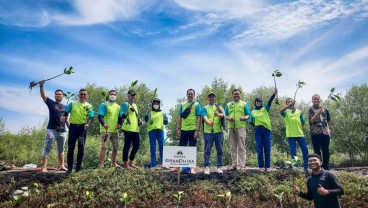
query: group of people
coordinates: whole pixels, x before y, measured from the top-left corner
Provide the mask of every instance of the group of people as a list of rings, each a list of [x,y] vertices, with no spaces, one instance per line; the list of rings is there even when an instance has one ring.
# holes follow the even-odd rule
[[[248,103],[240,99],[241,91],[235,88],[232,92],[233,101],[226,104],[225,108],[216,104],[216,95],[212,92],[207,95],[207,103],[203,108],[195,99],[195,89],[187,89],[187,101],[179,106],[176,132],[179,139],[179,146],[196,146],[199,135],[202,126],[204,139],[204,174],[210,174],[210,156],[213,143],[215,143],[217,155],[217,173],[223,173],[223,150],[224,136],[223,132],[226,124],[228,129],[232,163],[228,170],[245,170],[246,152],[246,122],[254,126],[259,171],[268,171],[271,166],[271,149],[272,131],[269,113],[273,101],[278,92],[276,88],[265,106],[261,97],[254,100],[254,109],[251,111]],[[80,89],[78,96],[79,100],[66,105],[62,105],[63,93],[60,89],[55,91],[55,101],[47,97],[43,88],[45,82],[41,80],[40,85],[41,96],[49,108],[49,120],[42,158],[42,172],[47,172],[47,159],[54,141],[57,140],[60,170],[65,170],[68,174],[72,173],[75,146],[78,141],[78,149],[76,171],[80,171],[82,166],[86,133],[94,117],[94,111],[92,105],[87,102],[88,94],[87,89]],[[107,101],[101,104],[98,109],[98,118],[100,125],[101,139],[100,162],[99,167],[103,167],[109,140],[113,147],[111,159],[114,167],[121,168],[117,163],[117,156],[119,147],[118,134],[119,129],[123,130],[125,140],[123,150],[123,167],[127,169],[135,168],[134,159],[140,145],[139,128],[143,121],[138,117],[138,108],[135,102],[136,93],[133,89],[128,91],[126,101],[121,106],[116,103],[117,91],[111,90]],[[329,127],[330,115],[328,110],[320,104],[320,96],[316,94],[312,97],[312,106],[307,113],[314,152],[314,157],[308,156],[308,148],[303,131],[303,127],[306,121],[302,112],[295,108],[295,101],[289,97],[286,101],[286,105],[281,108],[280,112],[284,119],[286,127],[286,135],[290,148],[290,154],[293,159],[296,155],[296,142],[302,150],[304,170],[308,173],[308,165],[315,167],[315,161],[308,161],[316,157],[322,162],[318,174],[325,174],[322,170],[329,170],[329,154],[330,132]],[[150,144],[151,160],[151,167],[162,164],[164,140],[164,125],[168,125],[168,118],[160,109],[160,100],[155,97],[143,120],[147,123]],[[66,125],[69,129],[67,159],[67,169],[64,164],[64,149],[66,138]],[[315,194],[313,189],[309,190],[307,194],[300,193],[301,197],[309,198]],[[160,155],[160,162],[156,158],[156,140],[158,144]],[[298,188],[293,187],[293,192],[300,194]],[[196,173],[192,167],[189,172]],[[315,182],[310,182],[312,186],[316,186]],[[319,189],[321,184],[317,184]]]

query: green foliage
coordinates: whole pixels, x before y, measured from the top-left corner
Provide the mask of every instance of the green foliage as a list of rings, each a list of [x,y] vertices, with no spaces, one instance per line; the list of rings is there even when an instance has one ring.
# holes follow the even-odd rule
[[[177,207],[179,207],[180,202],[182,201],[185,195],[183,191],[179,191],[175,194],[173,194],[174,201],[177,203]]]
[[[275,70],[272,74],[273,77],[281,77],[282,75],[281,71],[279,70]]]
[[[299,89],[303,87],[303,86],[307,84],[303,81],[299,80],[298,81],[297,85],[296,83],[297,88],[294,95],[294,102],[296,98],[296,95]]]
[[[331,143],[335,151],[339,153],[342,153],[348,156],[352,165],[357,161],[368,162],[368,118],[365,113],[368,112],[368,106],[364,104],[368,102],[368,84],[363,84],[358,86],[354,86],[346,92],[346,96],[342,97],[340,102],[327,102],[326,105],[331,113],[331,120],[330,125],[332,142]]]
[[[69,92],[63,93],[64,97],[67,101],[67,106],[69,102],[69,101],[73,99],[75,97],[75,93],[72,93],[68,91]]]
[[[6,125],[2,117],[0,117],[0,135],[2,135],[6,133],[7,133]]]
[[[230,208],[230,205],[232,196],[230,191],[227,191],[226,193],[218,195],[218,197],[223,198],[226,204],[226,208]]]
[[[302,171],[278,170],[265,174],[250,170],[242,172],[235,172],[227,173],[221,177],[204,178],[200,175],[190,176],[184,176],[180,187],[176,186],[176,173],[167,173],[150,169],[142,170],[117,170],[113,168],[82,171],[68,176],[63,182],[45,187],[31,185],[29,189],[37,189],[41,192],[32,192],[31,196],[21,202],[15,200],[11,203],[7,201],[0,202],[0,207],[45,207],[52,204],[62,207],[123,207],[127,205],[131,207],[174,207],[179,205],[183,207],[255,207],[279,207],[282,202],[282,207],[309,207],[313,202],[305,200],[291,193],[291,185],[296,185],[301,191],[306,192],[306,179]],[[368,197],[368,178],[349,173],[340,173],[338,177],[346,193],[341,198],[342,207],[364,207]]]
[[[29,163],[40,164],[45,136],[47,122],[31,128],[27,127],[22,128],[17,134],[12,134],[8,132],[0,135],[0,160],[9,160],[14,164],[18,166],[22,166]],[[49,157],[49,163],[53,163],[57,161],[57,157],[56,148],[54,148]]]

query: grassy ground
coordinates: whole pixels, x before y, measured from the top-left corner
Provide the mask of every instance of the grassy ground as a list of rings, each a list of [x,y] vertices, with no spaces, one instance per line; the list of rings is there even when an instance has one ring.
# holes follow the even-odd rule
[[[305,191],[306,176],[299,170],[276,170],[269,173],[262,173],[251,168],[245,171],[224,171],[224,174],[213,173],[206,175],[202,174],[181,174],[181,184],[177,187],[177,174],[165,172],[161,170],[142,169],[130,170],[116,170],[112,168],[96,170],[89,170],[75,173],[68,177],[64,174],[49,173],[45,174],[33,171],[27,172],[17,172],[1,174],[0,207],[125,207],[178,207],[268,207],[305,207],[309,207],[313,204],[290,193],[290,185],[295,184]],[[360,176],[355,173],[338,173],[339,178],[345,190],[345,194],[341,199],[343,207],[367,207],[368,195],[368,178]],[[13,191],[24,186],[30,186],[31,195],[21,203],[17,203],[13,198]],[[183,191],[183,196],[179,202],[175,197],[176,193]],[[225,195],[231,193],[231,198],[221,197],[217,195]],[[31,185],[37,182],[37,187]]]

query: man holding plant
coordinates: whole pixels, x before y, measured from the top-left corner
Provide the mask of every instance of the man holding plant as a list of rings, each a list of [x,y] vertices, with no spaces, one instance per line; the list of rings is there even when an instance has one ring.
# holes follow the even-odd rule
[[[224,113],[216,103],[216,96],[213,92],[209,93],[207,98],[208,104],[202,108],[202,115],[204,123],[204,162],[205,168],[204,173],[208,175],[210,172],[210,156],[213,143],[215,143],[217,155],[217,173],[223,173],[221,168],[223,164],[223,134],[221,121],[224,117]]]
[[[323,169],[329,170],[329,162],[330,154],[329,150],[330,138],[330,131],[329,127],[330,119],[330,114],[329,110],[324,107],[320,105],[320,95],[316,94],[312,96],[312,101],[313,105],[309,109],[308,114],[310,127],[310,131],[314,152],[319,155],[323,157]],[[322,154],[320,153],[322,149]]]
[[[307,183],[307,193],[304,193],[298,190],[300,189],[294,185],[291,189],[292,193],[296,194],[301,197],[308,200],[314,200],[314,208],[339,208],[341,207],[339,199],[339,196],[343,195],[344,191],[342,187],[335,174],[329,171],[322,168],[322,162],[320,156],[317,154],[308,155],[308,166],[312,171],[312,175],[308,178]]]
[[[305,119],[302,113],[299,109],[295,109],[295,101],[291,98],[287,98],[286,101],[286,105],[280,109],[280,112],[284,118],[284,119],[286,126],[286,137],[287,137],[290,149],[291,159],[292,157],[293,160],[296,155],[296,143],[298,143],[300,147],[302,152],[304,169],[307,174],[308,172],[308,148],[307,143],[304,136],[303,127],[305,123]]]
[[[232,166],[227,170],[237,170],[237,165],[240,165],[240,170],[245,170],[245,164],[246,148],[245,144],[246,136],[246,132],[245,128],[246,126],[246,122],[249,118],[250,113],[251,115],[250,109],[248,103],[240,100],[241,91],[239,89],[235,89],[232,91],[233,101],[226,105],[225,110],[226,120],[228,120],[229,136],[231,152]]]
[[[119,146],[118,134],[118,130],[121,126],[118,123],[118,119],[120,110],[120,106],[116,102],[117,93],[114,89],[109,91],[108,101],[104,102],[99,106],[98,115],[98,119],[100,123],[100,127],[101,141],[100,158],[99,156],[100,162],[99,167],[102,168],[104,167],[104,162],[109,140],[111,141],[113,148],[111,157],[112,161],[112,167],[122,168],[117,164],[117,157]]]
[[[87,102],[88,96],[88,91],[85,89],[80,89],[78,95],[79,101],[69,103],[67,107],[65,112],[72,114],[68,118],[66,123],[69,129],[68,150],[67,157],[68,169],[67,174],[71,174],[72,172],[74,156],[74,152],[76,143],[78,140],[78,149],[76,169],[77,172],[81,170],[84,153],[84,149],[86,137],[86,132],[90,126],[94,117],[94,113],[92,105]]]
[[[49,121],[47,126],[47,130],[44,144],[42,156],[42,165],[41,172],[47,172],[47,166],[48,156],[51,151],[53,143],[56,139],[57,145],[59,165],[59,170],[63,170],[66,171],[67,169],[64,165],[64,153],[66,137],[65,116],[64,112],[66,107],[61,103],[64,97],[63,91],[59,89],[55,91],[55,102],[47,96],[44,90],[45,79],[39,82],[40,89],[40,93],[43,100],[46,104],[48,108],[49,112]]]

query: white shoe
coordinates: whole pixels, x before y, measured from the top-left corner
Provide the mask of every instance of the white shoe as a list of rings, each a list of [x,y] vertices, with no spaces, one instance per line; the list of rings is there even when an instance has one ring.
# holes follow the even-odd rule
[[[217,173],[222,174],[223,174],[223,170],[219,167],[217,169]]]
[[[209,167],[205,167],[204,174],[209,175],[210,173],[210,168]]]

